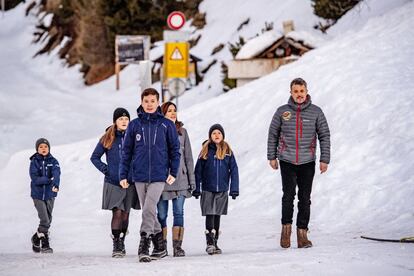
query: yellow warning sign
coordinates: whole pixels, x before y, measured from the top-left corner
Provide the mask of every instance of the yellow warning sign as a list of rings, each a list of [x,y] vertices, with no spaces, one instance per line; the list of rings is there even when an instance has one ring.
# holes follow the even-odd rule
[[[173,52],[170,58],[170,60],[183,60],[183,56],[180,51],[178,47],[176,47]]]
[[[188,78],[189,56],[189,44],[186,42],[170,42],[165,44],[164,63],[164,75],[166,79],[173,78]]]

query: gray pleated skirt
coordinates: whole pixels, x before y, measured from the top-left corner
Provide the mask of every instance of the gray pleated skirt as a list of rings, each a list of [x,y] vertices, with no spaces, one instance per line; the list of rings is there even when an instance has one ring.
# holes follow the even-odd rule
[[[136,190],[135,185],[131,185],[126,189],[124,189],[119,186],[113,185],[107,182],[104,182],[103,188],[102,209],[107,210],[112,210],[113,208],[117,208],[127,212],[129,212],[131,208],[138,210],[141,210],[140,204]]]
[[[228,193],[226,192],[217,192],[219,193],[213,192],[203,191],[201,195],[200,205],[201,205],[202,216],[211,215],[227,215],[228,205]]]

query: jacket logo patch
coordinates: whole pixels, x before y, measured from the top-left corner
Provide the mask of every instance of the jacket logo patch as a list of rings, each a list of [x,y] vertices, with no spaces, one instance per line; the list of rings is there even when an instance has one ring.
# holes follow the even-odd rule
[[[136,134],[136,140],[138,143],[141,139],[141,135],[140,134]]]
[[[289,111],[285,111],[282,115],[283,120],[287,121],[291,119],[291,112]]]

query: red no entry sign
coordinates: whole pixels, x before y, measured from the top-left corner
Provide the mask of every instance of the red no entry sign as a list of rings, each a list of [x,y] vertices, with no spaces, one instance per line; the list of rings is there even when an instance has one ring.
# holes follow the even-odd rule
[[[169,28],[175,30],[177,30],[181,28],[185,23],[185,16],[182,12],[178,11],[175,11],[170,13],[167,19],[167,23]]]

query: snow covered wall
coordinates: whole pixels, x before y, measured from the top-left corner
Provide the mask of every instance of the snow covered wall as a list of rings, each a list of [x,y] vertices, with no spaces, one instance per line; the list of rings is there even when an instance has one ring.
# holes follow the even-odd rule
[[[19,9],[8,12],[3,20],[7,28],[0,28],[1,67],[0,92],[1,149],[13,148],[12,155],[0,170],[0,275],[36,275],[55,274],[108,275],[134,273],[145,275],[193,275],[252,275],[286,275],[412,275],[414,246],[377,243],[359,240],[361,233],[385,237],[412,236],[414,227],[414,175],[414,113],[413,108],[414,44],[413,1],[393,1],[393,5],[378,0],[371,1],[343,18],[332,31],[326,43],[304,55],[299,61],[283,67],[276,72],[223,95],[198,103],[196,95],[191,99],[193,104],[183,106],[178,115],[188,129],[196,158],[210,125],[219,121],[224,127],[227,140],[235,151],[240,173],[240,198],[230,202],[229,215],[223,218],[221,245],[224,255],[211,258],[204,253],[203,221],[197,200],[191,199],[186,202],[186,231],[183,246],[189,256],[178,260],[171,257],[148,265],[137,264],[139,212],[134,212],[131,217],[130,234],[127,238],[127,258],[113,261],[110,257],[111,244],[109,224],[110,214],[100,210],[102,177],[90,163],[89,157],[99,136],[111,121],[112,111],[117,105],[127,107],[132,114],[138,103],[137,80],[132,69],[122,73],[126,85],[118,95],[113,93],[113,78],[93,88],[83,88],[75,69],[63,69],[52,56],[32,60],[33,46],[27,46],[30,42],[30,22],[22,20]],[[316,245],[310,250],[279,249],[281,184],[280,173],[271,170],[265,158],[268,126],[277,107],[287,102],[290,81],[298,75],[308,81],[313,102],[324,110],[331,130],[332,158],[327,174],[315,176],[309,237]],[[29,240],[38,219],[29,196],[28,157],[33,153],[34,139],[44,135],[51,139],[51,152],[60,161],[62,169],[61,191],[56,201],[52,226],[52,245],[56,252],[52,256],[32,255]],[[354,20],[359,13],[365,20]],[[48,128],[42,128],[42,120]]]

